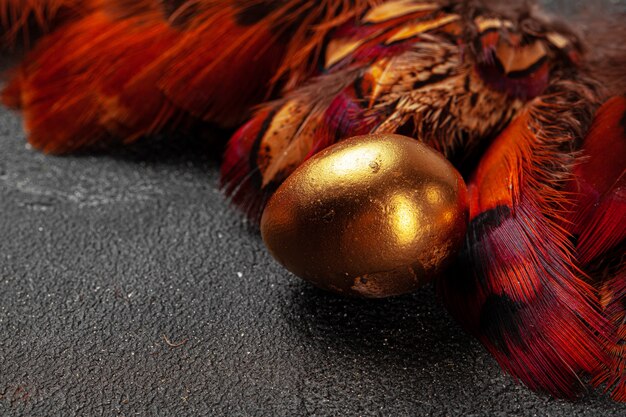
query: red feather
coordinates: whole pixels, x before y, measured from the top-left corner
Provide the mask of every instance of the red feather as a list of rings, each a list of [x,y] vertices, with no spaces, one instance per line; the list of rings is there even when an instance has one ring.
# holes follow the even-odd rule
[[[275,113],[273,109],[267,108],[260,111],[234,134],[229,143],[221,168],[221,186],[226,194],[230,196],[233,203],[243,208],[247,215],[256,223],[260,220],[258,216],[267,199],[267,194],[263,192],[258,173],[256,162],[252,157],[255,153],[255,149],[265,133]]]
[[[626,175],[626,97],[615,97],[601,107],[585,140],[581,162],[574,168],[574,179],[567,188],[577,197],[569,217],[571,233],[578,235],[577,252],[579,262],[584,265],[607,252],[626,238]]]
[[[592,107],[585,100],[593,94],[581,82],[579,86],[567,83],[553,85],[551,94],[538,99],[497,138],[483,157],[469,185],[471,222],[462,259],[464,266],[441,282],[440,289],[447,306],[459,321],[482,341],[502,366],[533,389],[547,391],[556,396],[571,397],[582,388],[580,374],[590,374],[604,362],[603,344],[609,336],[607,324],[601,315],[594,289],[583,280],[582,272],[577,269],[567,233],[559,225],[567,195],[560,190],[576,155],[571,150],[579,130],[576,126],[590,119]],[[577,109],[576,119],[570,113],[572,106]],[[462,273],[473,269],[473,278]]]
[[[215,6],[198,14],[189,25],[188,29],[169,52],[169,68],[163,72],[158,84],[165,94],[179,107],[201,119],[212,121],[228,126],[232,126],[243,121],[248,114],[249,108],[267,98],[272,78],[278,69],[287,45],[274,35],[271,27],[264,22],[246,27],[237,22],[238,10],[234,7],[219,7]]]
[[[609,354],[608,363],[598,368],[594,382],[607,388],[617,401],[626,401],[626,304],[626,226],[626,97],[614,97],[605,103],[597,113],[583,145],[583,154],[578,165],[574,169],[574,176],[567,188],[575,198],[571,205],[568,220],[565,224],[577,238],[576,250],[579,263],[597,282],[605,315],[613,325],[614,337],[607,342],[606,349]]]
[[[621,263],[621,268],[616,272],[614,276],[605,282],[600,289],[602,296],[601,300],[605,315],[615,326],[615,342],[606,345],[609,356],[609,361],[606,366],[599,368],[595,376],[594,382],[596,386],[605,386],[608,391],[611,391],[613,398],[617,401],[626,402],[626,307],[625,303],[626,297],[626,256],[622,248],[621,258],[617,261]]]
[[[31,44],[32,27],[35,26],[45,33],[57,26],[72,19],[87,15],[97,7],[98,0],[0,0],[0,46],[13,46],[20,38],[27,46]]]

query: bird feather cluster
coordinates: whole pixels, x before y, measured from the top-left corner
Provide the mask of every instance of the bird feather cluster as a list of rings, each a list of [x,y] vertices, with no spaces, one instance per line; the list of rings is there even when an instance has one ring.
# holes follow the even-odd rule
[[[208,124],[237,129],[228,143],[222,166],[222,185],[227,195],[255,222],[276,188],[309,157],[344,138],[371,133],[401,133],[441,151],[466,176],[470,198],[470,223],[464,246],[454,267],[436,284],[442,300],[452,315],[489,350],[503,368],[532,389],[560,397],[575,398],[590,385],[602,388],[617,401],[626,401],[626,85],[626,15],[571,17],[569,23],[544,13],[533,3],[498,2],[493,0],[135,0],[0,0],[0,44],[7,49],[19,45],[27,50],[22,62],[13,70],[1,96],[5,105],[21,111],[30,144],[44,152],[57,154],[128,143],[157,134]]]

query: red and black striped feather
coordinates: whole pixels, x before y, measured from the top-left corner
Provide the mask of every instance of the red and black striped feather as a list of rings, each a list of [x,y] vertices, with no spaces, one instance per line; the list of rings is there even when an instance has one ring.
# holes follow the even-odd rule
[[[576,253],[578,262],[595,282],[599,292],[604,314],[612,325],[613,337],[606,342],[606,350],[609,354],[608,361],[595,371],[594,384],[605,387],[617,401],[626,401],[626,96],[618,96],[609,100],[598,110],[593,123],[584,141],[580,161],[574,168],[574,176],[566,188],[573,197],[565,225],[576,239]]]
[[[587,265],[598,257],[610,251],[613,247],[626,239],[626,179],[626,96],[610,98],[599,110],[584,142],[583,153],[580,163],[574,168],[574,177],[567,189],[576,197],[568,219],[570,232],[578,237],[576,248],[578,260],[581,265]]]
[[[455,317],[487,347],[503,368],[535,390],[546,391],[556,396],[571,398],[582,389],[581,376],[592,373],[605,362],[604,343],[610,338],[609,327],[602,315],[593,287],[585,281],[583,273],[578,269],[567,232],[560,226],[568,196],[562,189],[576,156],[576,144],[591,119],[595,104],[588,98],[594,96],[593,87],[587,88],[581,79],[576,84],[569,82],[553,83],[547,95],[538,98],[496,139],[482,159],[469,184],[471,222],[460,262],[461,268],[448,274],[439,286],[445,304]]]

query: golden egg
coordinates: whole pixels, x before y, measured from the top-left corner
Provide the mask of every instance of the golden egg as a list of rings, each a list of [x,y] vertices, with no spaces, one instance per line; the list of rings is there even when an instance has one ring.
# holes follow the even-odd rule
[[[377,298],[403,294],[414,290],[439,274],[457,252],[464,238],[468,220],[468,199],[465,183],[457,171],[441,154],[413,139],[402,136],[386,134],[360,136],[343,141],[316,154],[296,170],[279,188],[267,204],[261,220],[261,230],[264,241],[272,255],[291,272],[321,288],[343,294]]]

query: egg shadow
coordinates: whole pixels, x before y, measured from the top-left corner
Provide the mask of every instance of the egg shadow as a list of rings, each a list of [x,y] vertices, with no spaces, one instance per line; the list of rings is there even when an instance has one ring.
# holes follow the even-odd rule
[[[438,302],[432,284],[410,295],[379,300],[344,298],[317,289],[303,282],[292,290],[290,303],[284,307],[284,315],[302,344],[316,350],[332,350],[345,357],[368,361],[367,366],[382,372],[395,370],[399,367],[418,370],[424,373],[440,376],[439,380],[445,383],[462,384],[470,381],[471,373],[465,372],[467,366],[474,367],[477,356],[485,359],[486,353],[479,343],[460,328]]]

